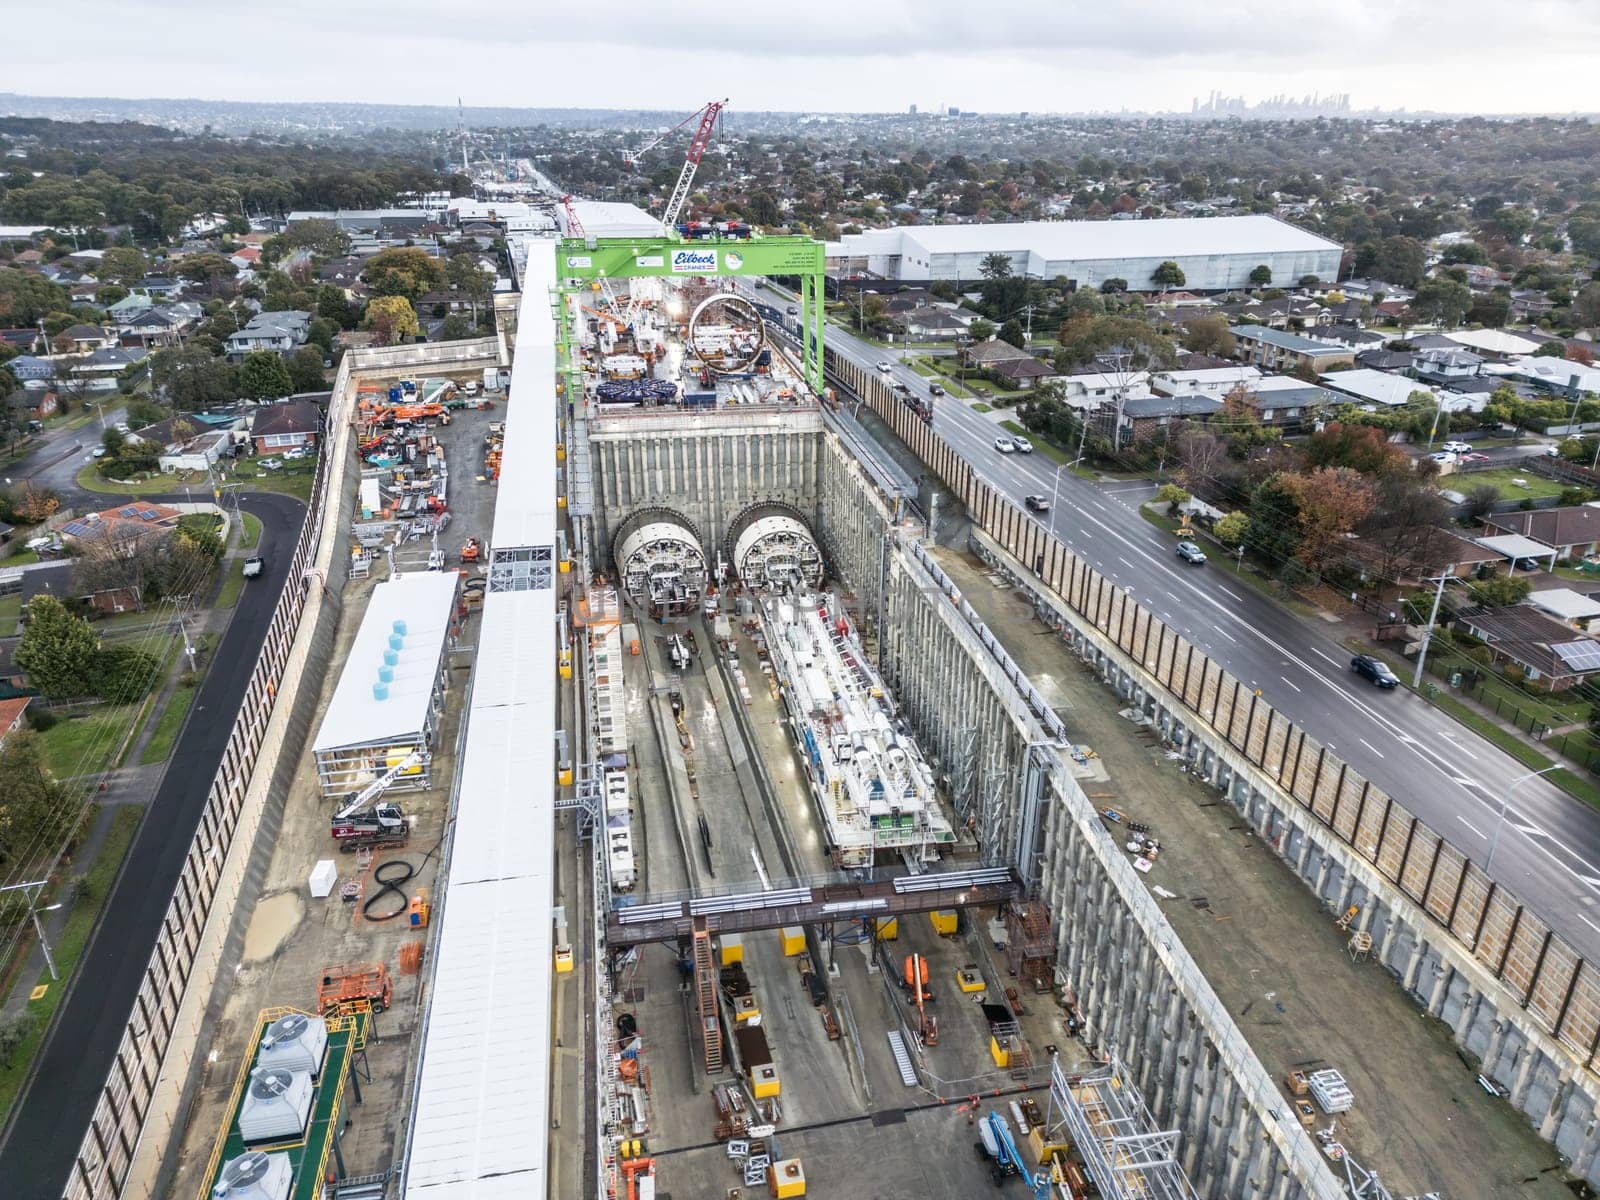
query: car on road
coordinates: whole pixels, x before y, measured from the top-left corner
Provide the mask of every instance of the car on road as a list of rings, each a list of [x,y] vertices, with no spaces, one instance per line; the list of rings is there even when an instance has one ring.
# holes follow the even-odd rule
[[[1444,451],[1459,454],[1466,454],[1471,452],[1472,448],[1471,444],[1463,441],[1455,440],[1443,442],[1441,449]]]
[[[103,458],[107,453],[107,449],[103,446],[98,446],[93,448],[91,453],[93,458]]]
[[[904,395],[910,394],[911,388],[904,382],[896,379],[891,385],[893,390],[898,393]]]
[[[797,305],[788,305],[786,308],[787,315],[793,316],[797,316],[801,313]]]
[[[114,426],[117,431],[124,434],[127,434],[131,432],[129,424],[125,421],[119,421]]]
[[[886,373],[892,371],[892,363],[886,360],[881,360],[875,365],[878,371]]]
[[[1030,454],[1035,450],[1033,444],[1027,439],[1019,435],[1014,435],[1012,439],[1017,453]]]
[[[938,396],[946,395],[945,390],[939,383],[933,382],[928,384],[929,395]]]
[[[1182,540],[1177,543],[1176,551],[1177,555],[1186,562],[1193,565],[1203,565],[1206,561],[1207,557],[1203,550],[1191,540]]]
[[[1430,455],[1431,460],[1442,465],[1452,465],[1458,462],[1458,456],[1455,452],[1441,451]]]
[[[1387,690],[1393,689],[1399,685],[1399,679],[1384,661],[1372,655],[1360,654],[1351,659],[1351,671],[1367,679],[1377,687]]]
[[[1015,452],[1017,448],[1015,442],[1009,436],[1001,436],[994,440],[994,448],[1003,454],[1011,454]]]
[[[259,577],[264,572],[264,559],[260,556],[252,556],[245,559],[242,569],[243,578],[250,579]]]
[[[1026,508],[1030,511],[1038,513],[1048,512],[1052,506],[1049,498],[1041,494],[1030,494],[1025,497],[1024,502]]]
[[[1461,461],[1476,463],[1490,461],[1490,456],[1481,452],[1472,452],[1461,455]]]
[[[1542,451],[1543,455],[1549,457],[1559,457],[1560,453],[1560,449],[1558,444],[1549,444],[1544,447]]]

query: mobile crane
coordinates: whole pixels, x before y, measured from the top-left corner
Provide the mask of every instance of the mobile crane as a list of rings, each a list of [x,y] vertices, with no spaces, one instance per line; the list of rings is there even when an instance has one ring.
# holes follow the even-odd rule
[[[413,750],[359,792],[351,795],[331,819],[331,833],[343,851],[404,845],[409,838],[410,827],[400,806],[394,802],[376,803],[396,779],[422,762],[421,751]]]

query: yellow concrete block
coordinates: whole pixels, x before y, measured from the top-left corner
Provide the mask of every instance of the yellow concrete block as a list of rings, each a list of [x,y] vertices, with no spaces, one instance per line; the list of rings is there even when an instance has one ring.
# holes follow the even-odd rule
[[[771,1195],[779,1200],[805,1195],[805,1181],[803,1169],[799,1159],[788,1159],[776,1162],[770,1167],[768,1176]]]
[[[742,962],[743,956],[742,939],[740,935],[731,933],[722,935],[720,941],[720,962],[722,966],[727,966]]]
[[[781,1086],[775,1067],[770,1064],[763,1064],[755,1067],[752,1073],[752,1089],[756,1100],[780,1096]]]
[[[563,574],[570,573],[571,569],[571,560],[563,558],[559,564],[559,571]]]
[[[558,783],[562,786],[572,786],[574,779],[574,774],[572,768],[562,768],[558,774]]]
[[[742,1022],[753,1021],[759,1024],[760,1013],[756,998],[753,994],[734,997],[734,1008],[736,1022]]]
[[[995,1037],[991,1036],[990,1050],[992,1058],[997,1067],[1004,1069],[1009,1066],[1010,1050],[1002,1046]]]
[[[881,940],[896,940],[898,935],[898,917],[879,917],[876,923],[877,937]]]
[[[983,976],[978,971],[967,968],[959,968],[956,972],[956,982],[960,991],[965,994],[971,994],[983,991],[985,987]]]
[[[785,956],[797,956],[806,949],[806,941],[803,927],[783,927],[780,931],[782,949]]]
[[[951,936],[956,934],[958,929],[958,913],[954,910],[933,910],[929,915],[934,931],[941,936]]]
[[[557,973],[570,973],[573,969],[573,957],[570,948],[556,950],[555,961],[555,969]]]

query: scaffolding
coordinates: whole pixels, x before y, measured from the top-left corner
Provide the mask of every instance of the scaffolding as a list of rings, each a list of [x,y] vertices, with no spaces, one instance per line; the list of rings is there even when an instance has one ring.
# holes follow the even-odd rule
[[[1053,975],[1056,946],[1048,910],[1041,901],[1027,901],[1011,905],[1006,917],[1007,940],[1006,953],[1008,970],[1021,983],[1040,993],[1051,989]]]
[[[1159,1130],[1132,1080],[1121,1072],[1115,1058],[1087,1073],[1069,1075],[1062,1070],[1059,1058],[1052,1058],[1051,1083],[1045,1126],[1045,1142],[1070,1141],[1082,1157],[1086,1171],[1104,1200],[1200,1200],[1179,1163],[1179,1132]]]

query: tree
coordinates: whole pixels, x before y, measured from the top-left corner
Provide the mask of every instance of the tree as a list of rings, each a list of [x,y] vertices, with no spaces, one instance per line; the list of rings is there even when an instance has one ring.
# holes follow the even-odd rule
[[[1443,527],[1448,518],[1448,504],[1431,482],[1408,469],[1393,469],[1379,476],[1373,483],[1374,506],[1359,528],[1364,541],[1376,554],[1377,574],[1386,579],[1395,579],[1403,572],[1425,573],[1443,565],[1442,556],[1448,552],[1449,536]]]
[[[1167,260],[1160,263],[1152,272],[1151,281],[1164,289],[1169,286],[1183,286],[1187,280],[1185,274],[1173,260]]]
[[[1472,293],[1466,285],[1446,277],[1435,277],[1423,281],[1418,287],[1410,307],[1419,318],[1453,328],[1465,317],[1473,303]]]
[[[349,253],[351,246],[350,238],[334,222],[323,219],[313,219],[291,223],[275,241],[280,241],[280,249],[307,248],[320,257],[338,257]]]
[[[29,602],[26,626],[14,653],[14,662],[27,673],[31,685],[49,699],[64,699],[92,694],[94,661],[99,643],[86,621],[74,615],[56,597],[40,594]]]
[[[1489,514],[1500,500],[1499,490],[1492,484],[1485,483],[1474,486],[1466,494],[1466,500],[1468,515],[1472,520],[1480,520]]]
[[[116,457],[121,451],[126,440],[125,436],[122,431],[114,427],[109,427],[102,432],[101,442],[107,454],[112,457]]]
[[[1108,295],[1128,292],[1128,280],[1118,277],[1109,277],[1102,282],[1099,289],[1101,293]]]
[[[323,284],[317,290],[316,315],[333,323],[341,330],[353,329],[357,320],[343,289],[331,284]]]
[[[1372,269],[1373,274],[1381,280],[1413,288],[1420,283],[1426,264],[1426,251],[1417,239],[1396,235],[1384,239],[1376,248]]]
[[[1175,515],[1180,506],[1189,502],[1192,498],[1191,494],[1176,484],[1169,483],[1161,486],[1156,495],[1156,501],[1167,505],[1169,515]]]
[[[165,409],[152,401],[139,397],[133,397],[128,401],[126,409],[127,421],[131,429],[136,430],[163,421],[169,414]]]
[[[968,332],[971,338],[977,342],[986,341],[995,336],[996,326],[985,318],[979,317],[973,319],[969,325]]]
[[[1298,551],[1300,539],[1299,526],[1299,510],[1297,494],[1287,483],[1289,476],[1278,472],[1258,484],[1250,496],[1248,507],[1248,525],[1244,540],[1247,546],[1269,562],[1274,563],[1292,559]]]
[[[225,279],[231,279],[238,275],[238,268],[227,258],[215,253],[205,253],[186,257],[178,264],[178,272],[182,277],[200,284],[208,295],[215,295],[218,284]]]
[[[1364,475],[1374,475],[1409,465],[1409,458],[1400,448],[1389,441],[1383,430],[1373,426],[1331,421],[1305,443],[1306,464],[1313,469],[1327,467],[1348,467]]]
[[[1140,318],[1127,316],[1091,316],[1080,314],[1063,324],[1058,334],[1057,364],[1064,368],[1092,365],[1101,355],[1113,352],[1126,355],[1129,368],[1133,370],[1161,369],[1176,361],[1176,348],[1171,338]]]
[[[10,732],[0,750],[0,859],[16,867],[26,855],[52,854],[70,835],[82,809],[80,794],[71,786],[55,779],[48,769],[39,737],[29,729]]]
[[[157,393],[167,399],[176,410],[195,411],[236,399],[238,395],[237,371],[233,365],[215,356],[203,345],[198,345],[191,341],[189,345],[157,351],[152,357],[151,368],[152,384]]]
[[[382,250],[367,261],[362,274],[373,294],[379,297],[403,297],[413,303],[425,293],[443,290],[447,282],[446,270],[439,261],[418,247],[392,247]]]
[[[1531,591],[1531,582],[1526,576],[1496,575],[1469,584],[1469,592],[1478,603],[1492,607],[1510,607],[1521,603]]]
[[[1213,531],[1220,542],[1231,548],[1236,548],[1242,544],[1249,527],[1249,517],[1243,512],[1233,511],[1216,520]]]
[[[1296,500],[1300,539],[1296,557],[1309,568],[1318,572],[1326,565],[1334,551],[1374,507],[1374,499],[1371,484],[1355,470],[1344,467],[1322,467],[1307,473],[1283,476],[1283,486]]]
[[[30,481],[26,481],[11,490],[6,499],[7,520],[21,524],[36,524],[46,520],[60,508],[60,497],[51,489]]]
[[[1026,349],[1026,340],[1024,328],[1020,322],[1014,318],[1005,322],[998,334],[998,339],[1020,349]]]
[[[1578,292],[1573,301],[1572,307],[1574,318],[1581,327],[1592,328],[1600,325],[1600,281],[1588,284]]]
[[[1272,270],[1267,264],[1259,264],[1251,270],[1248,279],[1250,284],[1255,287],[1264,287],[1272,283]]]
[[[145,277],[149,269],[149,262],[143,253],[134,247],[113,247],[105,250],[95,269],[95,275],[99,280],[127,284],[134,283]]]
[[[979,268],[980,274],[985,280],[998,280],[1010,278],[1013,273],[1012,263],[1010,257],[1003,253],[989,253],[984,256]]]
[[[240,394],[258,400],[276,399],[290,394],[295,390],[292,376],[282,357],[274,351],[256,351],[248,354],[239,368],[238,383]]]
[[[65,289],[38,275],[29,274],[12,268],[0,268],[0,326],[15,328],[33,326],[49,314],[69,311],[71,306],[69,295]]]
[[[469,298],[472,308],[473,322],[477,322],[479,305],[487,302],[493,293],[494,276],[479,265],[473,254],[459,254],[449,260],[446,267],[446,274],[451,287],[461,292]]]
[[[302,346],[288,359],[288,370],[293,392],[310,392],[322,390],[326,383],[323,364],[323,355],[320,349],[307,346]]]
[[[1218,315],[1195,318],[1187,324],[1183,340],[1185,348],[1196,353],[1220,357],[1230,357],[1235,351],[1236,341],[1225,317]]]
[[[369,303],[363,322],[364,327],[377,335],[376,341],[381,345],[395,344],[415,337],[421,331],[411,302],[402,295],[378,296]]]

